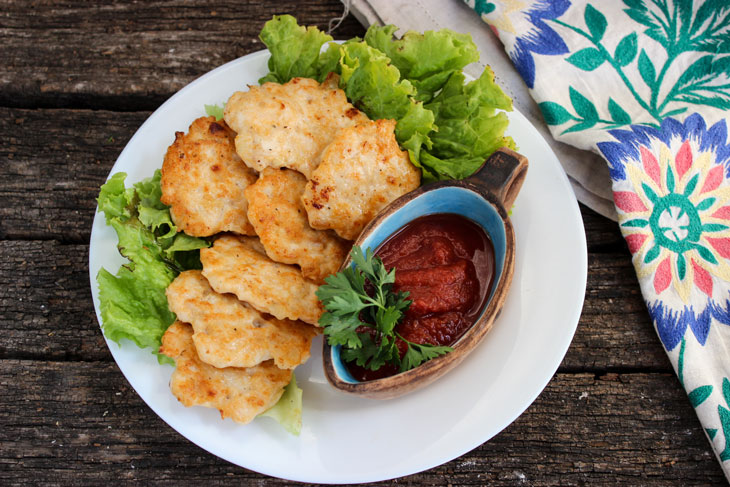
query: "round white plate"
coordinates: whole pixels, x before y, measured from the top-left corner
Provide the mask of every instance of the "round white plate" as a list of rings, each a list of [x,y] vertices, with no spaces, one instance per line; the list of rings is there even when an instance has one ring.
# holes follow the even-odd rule
[[[457,368],[432,385],[404,397],[387,401],[368,400],[346,395],[329,386],[322,371],[321,338],[315,340],[310,361],[295,371],[303,392],[303,427],[300,437],[291,436],[270,418],[259,418],[247,426],[221,419],[218,411],[200,407],[184,408],[169,391],[168,384],[173,367],[159,365],[149,350],[139,350],[131,341],[120,345],[107,341],[116,363],[138,394],[164,421],[195,444],[232,463],[267,475],[304,482],[347,483],[379,481],[416,473],[450,461],[490,439],[517,418],[542,391],[558,367],[572,340],[582,308],[587,274],[587,253],[582,219],[570,184],[551,148],[519,112],[511,112],[509,131],[530,163],[527,179],[515,204],[512,217],[516,235],[516,266],[512,287],[502,313],[484,342]],[[234,91],[243,90],[267,73],[268,52],[263,51],[232,61],[195,80],[163,104],[136,132],[111,170],[128,172],[127,184],[149,177],[161,164],[167,147],[173,142],[175,131],[186,131],[193,120],[204,115],[204,104],[223,104]],[[101,322],[96,275],[102,266],[113,273],[123,262],[117,251],[115,234],[98,213],[93,224],[90,245],[90,279],[97,317]]]

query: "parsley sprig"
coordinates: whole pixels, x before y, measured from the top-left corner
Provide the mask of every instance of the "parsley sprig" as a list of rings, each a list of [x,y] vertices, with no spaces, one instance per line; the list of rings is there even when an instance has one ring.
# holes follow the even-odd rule
[[[393,364],[402,372],[416,367],[426,361],[449,352],[452,347],[413,343],[403,338],[396,330],[397,325],[410,305],[407,292],[394,292],[392,288],[395,281],[395,267],[388,272],[380,258],[369,248],[364,253],[360,247],[354,246],[351,253],[353,265],[325,279],[326,283],[315,292],[326,310],[320,318],[319,322],[331,346],[342,345],[341,357],[348,362],[356,361],[357,365],[374,371],[386,364]],[[407,346],[405,354],[401,357],[398,348],[399,339]],[[371,328],[375,333],[363,332],[361,327]]]

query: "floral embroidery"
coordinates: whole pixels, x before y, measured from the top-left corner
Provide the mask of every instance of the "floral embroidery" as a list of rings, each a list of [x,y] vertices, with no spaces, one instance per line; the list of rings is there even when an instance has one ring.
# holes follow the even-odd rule
[[[553,55],[564,54],[568,52],[568,48],[564,41],[546,21],[560,17],[570,6],[570,0],[543,0],[535,1],[528,7],[518,0],[506,0],[499,2],[485,2],[478,0],[464,0],[473,8],[483,5],[486,9],[480,12],[483,19],[498,30],[513,63],[529,87],[533,89],[535,80],[535,63],[532,54]]]
[[[708,129],[701,115],[693,114],[683,122],[667,118],[659,129],[646,126],[632,125],[630,130],[613,130],[608,132],[620,142],[601,142],[597,145],[609,162],[614,182],[614,200],[619,212],[619,222],[633,257],[639,280],[651,283],[644,295],[660,298],[669,288],[679,297],[680,305],[673,307],[666,302],[648,300],[650,313],[654,317],[660,338],[668,350],[675,348],[689,327],[702,345],[706,342],[711,316],[730,325],[730,313],[714,312],[710,301],[724,298],[724,283],[730,279],[730,185],[727,180],[730,175],[730,147],[727,143],[727,125],[723,119]]]

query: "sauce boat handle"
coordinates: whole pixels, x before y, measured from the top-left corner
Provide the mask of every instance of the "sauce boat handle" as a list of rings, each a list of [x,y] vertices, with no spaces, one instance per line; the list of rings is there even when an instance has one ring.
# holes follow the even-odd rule
[[[501,202],[505,209],[510,210],[520,190],[525,179],[528,167],[528,161],[526,157],[510,149],[503,147],[492,154],[484,163],[468,180],[484,188],[496,196]]]

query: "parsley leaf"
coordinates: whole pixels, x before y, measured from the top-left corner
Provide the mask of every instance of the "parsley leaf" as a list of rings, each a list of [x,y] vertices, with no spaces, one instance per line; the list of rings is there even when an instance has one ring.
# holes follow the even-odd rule
[[[396,269],[387,270],[381,259],[369,248],[364,251],[356,245],[351,252],[353,266],[325,279],[326,283],[315,292],[326,310],[319,321],[329,344],[342,346],[342,358],[346,361],[371,370],[377,370],[387,364],[394,365],[402,372],[416,367],[426,361],[452,351],[451,347],[426,344],[416,344],[405,339],[397,333],[396,327],[411,303],[406,292],[395,292],[392,288],[395,281]],[[401,358],[399,343],[405,344],[405,352]]]

